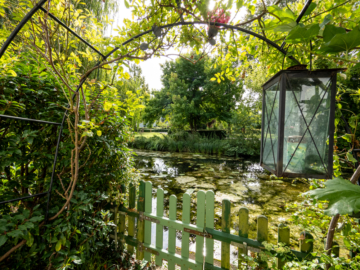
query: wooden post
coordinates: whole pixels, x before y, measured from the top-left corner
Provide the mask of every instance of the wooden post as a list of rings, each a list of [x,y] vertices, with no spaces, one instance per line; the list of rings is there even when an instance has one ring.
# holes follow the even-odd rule
[[[129,210],[131,209],[135,210],[136,198],[136,189],[133,183],[130,183],[129,188]],[[136,236],[135,235],[135,217],[128,216],[128,235],[132,237]],[[134,247],[130,245],[128,245],[128,250],[130,254],[133,254],[134,252]]]
[[[212,191],[207,191],[206,194],[206,227],[212,229],[214,229],[214,192]],[[206,238],[206,253],[205,262],[209,264],[213,265],[213,254],[214,240],[209,238]]]
[[[197,218],[196,222],[198,227],[205,227],[205,192],[203,191],[198,191],[197,196]],[[196,262],[203,263],[203,261],[204,237],[200,236],[196,236],[196,256],[195,258]]]
[[[145,184],[145,213],[150,214],[152,213],[152,183],[148,181]],[[145,220],[145,223],[144,228],[145,226],[144,235],[144,243],[148,245],[151,245],[151,221]],[[149,262],[151,262],[151,253],[147,252],[145,252],[144,255],[144,259]]]
[[[163,217],[164,209],[164,193],[163,189],[159,188],[157,190],[157,204],[156,215],[160,217]],[[156,224],[156,248],[162,249],[163,247],[163,226],[160,224]],[[155,261],[156,265],[161,266],[162,266],[162,257],[158,256],[156,256],[156,260]]]
[[[121,240],[120,241],[120,247],[122,250],[125,249],[124,235],[126,227],[126,223],[125,222],[126,216],[124,215],[118,215],[119,225],[119,235],[118,235]],[[121,187],[121,193],[125,194],[126,192],[126,188],[124,184],[122,184]],[[124,204],[122,203],[119,205],[124,206]]]
[[[287,246],[291,245],[290,244],[290,228],[283,224],[280,224],[278,228],[278,244],[281,243],[285,244]],[[282,269],[286,263],[286,261],[282,258],[277,258],[277,265],[278,269]]]
[[[230,229],[231,217],[230,212],[231,214],[231,204],[229,200],[226,199],[222,201],[222,221],[221,226],[222,232],[226,233],[230,233]],[[230,243],[221,242],[221,267],[225,269],[230,269]]]
[[[183,207],[182,220],[184,224],[190,224],[190,194],[186,193],[184,193],[183,198]],[[181,255],[184,259],[188,259],[189,257],[189,234],[190,233],[182,231],[182,236]],[[188,266],[182,265],[181,266],[181,270],[188,270]]]
[[[265,241],[268,241],[268,219],[266,216],[260,215],[257,219],[257,241],[261,243]],[[268,267],[267,262],[264,261],[260,263],[261,268],[262,267],[265,267],[266,270]]]
[[[332,247],[332,254],[336,257],[338,258],[340,254],[340,248],[338,243],[334,241],[333,240]],[[327,238],[324,238],[324,248],[326,248],[326,244]]]
[[[248,238],[249,224],[249,210],[246,208],[243,207],[239,209],[239,236],[246,238]],[[244,261],[243,256],[244,255],[248,255],[247,249],[239,248],[238,249],[238,263],[239,267],[238,267],[240,270],[241,262]]]
[[[174,254],[176,253],[176,230],[173,228],[169,228],[168,247],[168,249],[169,253]],[[169,219],[172,220],[176,220],[177,216],[177,199],[175,195],[171,195],[170,197],[169,208]],[[168,264],[168,270],[175,270],[175,264],[173,261],[169,261]]]
[[[139,196],[138,200],[137,207],[138,212],[144,212],[145,208],[145,183],[144,181],[140,181],[139,190]],[[137,222],[138,226],[137,227],[137,238],[140,243],[143,243],[144,241],[144,220],[142,220],[138,219]],[[144,257],[144,252],[137,249],[136,258],[138,260],[142,260]]]

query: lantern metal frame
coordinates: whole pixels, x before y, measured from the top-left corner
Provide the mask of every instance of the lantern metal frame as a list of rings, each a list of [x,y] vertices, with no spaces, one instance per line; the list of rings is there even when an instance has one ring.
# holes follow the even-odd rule
[[[279,177],[298,177],[324,179],[328,179],[332,178],[333,172],[333,157],[334,135],[335,102],[336,90],[337,73],[345,69],[338,69],[316,70],[311,71],[306,69],[290,69],[280,71],[276,74],[263,85],[262,130],[261,137],[260,160],[260,165],[267,170]],[[310,78],[315,80],[318,78],[329,78],[330,85],[326,87],[329,88],[324,93],[330,93],[330,102],[328,126],[328,138],[329,142],[326,150],[328,155],[328,160],[326,161],[322,159],[313,136],[310,130],[310,126],[326,94],[324,94],[309,122],[307,122],[298,100],[297,100],[293,89],[287,85],[289,76],[290,74],[292,78],[303,79]],[[284,151],[285,125],[285,118],[286,96],[288,91],[290,95],[294,95],[296,103],[306,126],[305,131],[302,131],[302,136],[297,146],[290,159],[284,169]],[[309,132],[311,139],[315,146],[317,153],[323,164],[326,173],[301,173],[285,172],[304,137],[307,132]],[[280,88],[277,91],[276,95],[279,94],[279,103],[277,124],[278,126],[276,147],[274,145],[270,134],[271,151],[272,151],[274,162],[274,169],[270,168],[268,165],[264,164],[264,151],[267,133],[271,129],[269,125],[272,117],[276,96],[274,98],[270,114],[270,119],[265,119],[266,111],[266,90],[278,83]],[[275,158],[274,150],[276,148],[277,152]],[[265,130],[265,126],[267,123],[267,130]]]
[[[64,23],[46,9],[42,7],[49,0],[40,0],[21,20],[2,45],[0,49],[0,58],[3,56],[9,46],[25,24],[29,21],[36,12],[40,10],[44,13],[44,16],[48,16],[59,24],[86,45],[100,55],[103,61],[104,61],[116,51],[121,47],[117,47],[116,47],[106,55],[102,54],[99,50],[79,36],[76,32],[71,29]],[[56,125],[60,126],[58,133],[57,143],[54,158],[50,183],[49,188],[46,192],[8,200],[2,201],[1,200],[0,205],[36,197],[47,195],[47,204],[45,214],[45,222],[47,222],[51,197],[52,189],[56,166],[60,143],[64,126],[64,124],[68,111],[69,110],[65,110],[61,123],[57,123],[41,120],[24,118],[7,115],[0,115],[0,118],[12,119],[14,120],[25,121]],[[273,47],[293,61],[299,64],[299,61],[292,56],[287,55],[287,51],[283,49],[285,42],[280,46],[266,37],[244,28],[227,24],[219,23],[215,22],[210,25],[220,26],[226,29],[230,29],[239,31],[253,36],[264,41],[269,45]],[[204,21],[186,22],[183,20],[182,16],[179,16],[180,22],[174,23],[157,27],[161,29],[168,29],[177,26],[194,25],[198,24],[203,25],[209,25],[209,23]],[[132,37],[120,45],[123,46],[147,34],[152,32],[152,30],[147,30]],[[91,72],[87,73],[80,81],[75,93],[72,97],[73,100],[86,80],[95,69],[92,69]],[[297,19],[298,23],[304,15],[312,0],[308,0],[304,6]],[[101,60],[95,64],[94,68],[100,66]]]

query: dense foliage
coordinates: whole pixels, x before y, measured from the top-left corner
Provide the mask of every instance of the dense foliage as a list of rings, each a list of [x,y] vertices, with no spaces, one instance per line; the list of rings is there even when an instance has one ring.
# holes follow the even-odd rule
[[[144,121],[151,124],[161,117],[170,119],[171,126],[176,129],[184,129],[189,128],[194,131],[202,128],[206,128],[206,124],[213,120],[221,122],[230,122],[233,111],[243,91],[241,81],[235,81],[228,80],[222,84],[210,81],[214,74],[220,70],[220,67],[214,66],[214,59],[210,59],[201,55],[191,54],[173,61],[167,61],[162,67],[163,74],[162,77],[163,88],[159,91],[153,92],[154,98],[150,99],[146,106],[145,110]]]
[[[359,145],[358,128],[359,85],[357,80],[359,63],[360,28],[360,9],[358,0],[334,0],[314,1],[299,24],[296,19],[305,1],[215,1],[213,11],[223,9],[229,24],[244,27],[268,38],[280,45],[285,41],[287,56],[257,38],[238,31],[227,31],[221,26],[209,40],[207,27],[214,14],[209,7],[209,0],[176,2],[171,0],[145,2],[141,0],[124,1],[127,8],[131,8],[133,19],[125,21],[123,26],[116,29],[116,37],[103,37],[104,30],[111,22],[108,17],[100,16],[104,6],[108,12],[110,6],[88,1],[66,1],[54,0],[45,5],[48,9],[104,54],[118,48],[109,58],[103,59],[95,52],[83,46],[66,31],[41,12],[27,23],[0,61],[2,93],[0,104],[2,113],[24,115],[40,119],[43,115],[59,122],[62,110],[67,110],[66,125],[61,141],[61,150],[55,178],[49,221],[44,223],[45,198],[2,206],[0,230],[1,267],[55,267],[68,268],[88,258],[102,245],[107,244],[110,214],[104,208],[105,202],[117,196],[118,185],[133,179],[126,143],[128,134],[125,115],[136,116],[135,111],[142,108],[140,96],[129,90],[126,99],[119,98],[120,91],[110,78],[130,79],[125,67],[129,63],[164,55],[169,47],[189,49],[199,55],[212,55],[217,59],[206,67],[212,72],[203,83],[225,94],[229,83],[240,78],[255,88],[249,90],[255,92],[260,83],[255,80],[263,81],[281,69],[291,66],[297,61],[310,66],[346,67],[347,71],[342,73],[337,95],[336,130],[337,141],[334,166],[336,176],[355,169],[358,156],[351,151]],[[1,158],[1,196],[17,196],[45,190],[49,184],[49,176],[57,131],[52,127],[20,123],[10,125],[1,120],[2,154],[9,158]],[[32,0],[0,0],[1,30],[1,42],[7,37],[15,26],[37,2]],[[174,114],[174,122],[184,125],[184,118],[193,129],[217,116],[209,114],[194,120],[190,114],[199,112],[200,103],[192,105],[178,96],[178,113]],[[314,227],[326,231],[326,225],[317,223],[322,203],[313,200],[314,206],[303,205],[300,222],[305,228]],[[180,20],[189,21],[189,25],[164,30],[158,39],[151,34],[145,35],[123,46],[124,41],[150,29],[155,24],[166,25]],[[321,261],[294,263],[290,268],[316,266],[343,268],[342,261],[337,262],[325,251],[320,251]],[[345,216],[340,218],[346,223],[347,240],[343,242],[348,249],[358,250],[358,226]],[[192,85],[177,75],[167,77],[175,90],[188,89]],[[243,8],[247,13],[243,21],[235,21],[228,13],[237,14]],[[148,50],[140,50],[140,43],[147,43]],[[349,128],[342,121],[341,115],[345,115]],[[312,187],[321,187],[323,182],[317,181]],[[209,111],[215,113],[218,108],[210,106]],[[252,116],[257,117],[255,104]],[[85,84],[79,88],[79,79]],[[197,93],[198,102],[203,93]],[[355,264],[359,261],[355,259],[349,262]],[[229,121],[226,114],[222,121]],[[100,65],[93,68],[98,60]],[[170,101],[164,94],[164,100]]]

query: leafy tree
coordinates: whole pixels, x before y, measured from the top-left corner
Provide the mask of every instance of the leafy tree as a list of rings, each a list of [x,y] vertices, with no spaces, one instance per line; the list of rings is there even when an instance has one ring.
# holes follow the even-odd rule
[[[197,129],[206,127],[206,123],[214,119],[219,121],[230,122],[231,118],[231,113],[240,97],[243,90],[241,82],[228,79],[222,84],[209,81],[220,68],[215,65],[213,59],[199,55],[187,55],[190,61],[183,58],[179,58],[174,61],[168,61],[162,67],[163,74],[162,78],[162,82],[164,86],[159,92],[154,92],[154,98],[150,99],[145,110],[144,118],[146,122],[151,123],[161,117],[171,116],[171,122],[174,127],[183,127],[189,125],[191,130],[196,131]]]

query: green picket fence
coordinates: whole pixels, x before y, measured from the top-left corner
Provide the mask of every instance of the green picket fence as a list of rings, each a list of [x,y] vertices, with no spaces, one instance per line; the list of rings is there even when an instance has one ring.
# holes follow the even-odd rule
[[[182,209],[182,220],[177,220],[177,199],[175,195],[170,196],[169,207],[169,217],[164,217],[164,192],[162,188],[157,189],[156,200],[156,214],[152,214],[152,183],[141,181],[136,206],[136,188],[133,184],[129,186],[129,195],[128,206],[120,205],[113,210],[115,214],[114,220],[117,228],[111,237],[123,248],[126,242],[128,252],[135,254],[136,248],[136,259],[151,261],[151,256],[155,255],[155,264],[161,267],[165,259],[168,263],[168,269],[172,270],[177,265],[184,269],[231,269],[230,254],[230,244],[238,248],[238,261],[240,266],[244,259],[242,255],[249,252],[258,253],[265,250],[262,243],[268,240],[268,220],[266,216],[261,215],[257,217],[257,240],[248,239],[249,225],[249,210],[245,208],[239,208],[239,230],[238,235],[230,234],[231,203],[226,199],[222,201],[222,210],[221,231],[214,230],[214,193],[210,191],[197,191],[196,224],[190,224],[191,194],[187,193],[183,194]],[[291,250],[292,259],[302,260],[306,258],[311,258],[313,249],[313,237],[310,233],[304,232],[300,235],[300,244],[299,251]],[[281,224],[278,229],[278,243],[290,244],[290,229]],[[221,241],[221,267],[215,266],[213,257],[214,245],[214,240]],[[195,259],[189,258],[189,243],[190,233],[196,237]],[[182,231],[181,254],[176,254],[176,231]],[[164,226],[168,227],[168,250],[163,249],[163,232]],[[285,264],[284,258],[278,257],[277,262],[279,269]],[[151,236],[156,233],[156,245],[151,245]],[[151,222],[156,224],[155,233],[151,228]],[[121,192],[126,193],[126,186],[121,186]],[[338,247],[334,252],[336,256],[340,256]],[[266,269],[266,261],[263,265]]]

